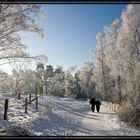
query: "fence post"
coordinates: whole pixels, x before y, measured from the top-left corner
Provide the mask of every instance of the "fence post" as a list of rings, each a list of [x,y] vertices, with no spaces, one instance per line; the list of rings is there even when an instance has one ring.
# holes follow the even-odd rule
[[[29,102],[31,105],[31,94],[29,94]]]
[[[4,112],[4,120],[7,120],[7,116],[8,108],[8,99],[5,99]]]
[[[18,98],[20,101],[20,97],[21,93],[22,92],[18,91]]]
[[[41,87],[41,91],[42,97],[43,99],[43,84]]]
[[[42,93],[41,86],[39,84],[39,89],[40,99],[42,97]]]
[[[116,112],[116,103],[114,103],[114,112]]]
[[[25,113],[27,113],[27,104],[28,98],[25,98]]]
[[[38,97],[36,95],[36,111],[38,108]]]
[[[35,96],[37,96],[38,92],[37,82],[35,82]]]

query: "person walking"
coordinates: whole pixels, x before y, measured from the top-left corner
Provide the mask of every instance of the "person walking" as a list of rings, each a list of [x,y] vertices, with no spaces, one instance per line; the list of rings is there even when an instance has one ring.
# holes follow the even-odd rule
[[[92,98],[91,99],[89,103],[90,106],[91,104],[91,109],[93,113],[95,110],[95,106],[96,102],[94,97]]]
[[[97,98],[96,103],[96,108],[97,112],[100,112],[100,107],[101,103]]]

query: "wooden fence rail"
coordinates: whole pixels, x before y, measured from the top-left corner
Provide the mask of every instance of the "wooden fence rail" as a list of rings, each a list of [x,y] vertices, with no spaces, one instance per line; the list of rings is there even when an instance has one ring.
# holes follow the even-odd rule
[[[120,105],[116,103],[103,101],[104,102],[102,102],[105,107],[108,108],[113,111],[117,112],[119,110],[120,106]]]
[[[25,104],[22,105],[24,107],[26,104],[31,104],[31,102],[32,102],[37,99],[36,98],[38,98],[38,97],[35,97],[34,99],[30,100],[29,101],[27,100],[27,102],[25,102]],[[28,98],[27,98],[28,99]]]
[[[25,105],[25,113],[27,113],[27,109],[28,107],[27,108],[28,104],[32,104],[30,103],[36,100],[36,111],[38,108],[38,96],[34,97],[36,98],[31,99],[31,94],[29,94],[29,102],[27,97],[25,100],[25,104],[21,105],[24,107]]]

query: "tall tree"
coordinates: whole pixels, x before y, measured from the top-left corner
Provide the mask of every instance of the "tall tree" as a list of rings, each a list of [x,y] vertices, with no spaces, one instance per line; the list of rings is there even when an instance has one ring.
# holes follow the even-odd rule
[[[79,75],[80,82],[81,92],[80,96],[82,96],[86,98],[88,98],[86,97],[90,98],[94,95],[95,91],[95,83],[93,78],[94,70],[94,64],[90,62],[89,63],[85,63],[85,64],[82,68]]]
[[[53,66],[51,65],[47,65],[45,70],[44,71],[44,77],[45,87],[45,91],[48,95],[49,92],[52,92],[52,84],[51,86],[52,83],[51,82],[53,78],[54,72]]]
[[[75,82],[75,94],[77,98],[81,96],[81,92],[80,79],[79,74],[80,76],[80,71],[77,71],[74,76]]]
[[[126,94],[130,94],[126,97],[129,97],[134,105],[135,101],[135,99],[136,99],[139,93],[139,82],[140,72],[139,68],[140,64],[139,57],[140,59],[140,41],[139,36],[140,30],[139,32],[140,25],[139,21],[140,19],[140,15],[139,17],[140,11],[140,5],[135,5],[135,4],[133,5],[128,5],[125,11],[123,11],[121,19],[122,19],[122,23],[118,39],[116,43],[118,51],[121,50],[119,53],[119,56],[117,60],[119,61],[119,65],[121,65],[125,75],[122,76],[125,77],[126,81],[126,85],[127,89],[126,90]]]
[[[106,57],[105,53],[106,49],[106,45],[105,34],[103,33],[98,33],[96,37],[97,41],[97,45],[96,58],[97,58],[95,62],[96,72],[96,79],[97,79],[96,81],[99,85],[98,81],[103,81],[99,83],[101,83],[101,87],[102,85],[103,82],[103,87],[102,87],[99,88],[103,90],[99,91],[104,93],[104,97],[103,98],[107,99],[108,97],[107,82],[108,79],[106,77],[107,74],[109,69],[108,68],[107,64],[106,63]],[[101,80],[98,80],[99,79]]]
[[[19,61],[19,58],[32,58],[26,51],[27,46],[26,45],[22,43],[21,32],[31,32],[39,34],[42,36],[43,36],[43,32],[42,34],[43,29],[40,26],[38,22],[40,20],[38,20],[40,16],[43,12],[43,10],[41,7],[41,5],[35,4],[0,4],[0,60],[1,60],[2,64],[4,63],[15,62],[15,59],[17,62],[17,58]],[[3,62],[2,60],[4,60],[7,62]]]
[[[43,98],[43,94],[44,90],[43,92],[44,82],[44,64],[40,62],[38,62],[36,68],[36,82],[37,90],[39,93],[41,98],[41,95]]]
[[[72,67],[70,69],[65,72],[64,86],[65,88],[65,96],[75,95],[75,83],[74,78],[72,74],[72,73],[75,69],[76,68]]]
[[[65,89],[64,88],[64,84],[65,72],[63,71],[63,67],[59,66],[54,70],[54,73],[53,78],[51,82],[53,87],[53,91],[52,94],[58,96],[64,97]]]

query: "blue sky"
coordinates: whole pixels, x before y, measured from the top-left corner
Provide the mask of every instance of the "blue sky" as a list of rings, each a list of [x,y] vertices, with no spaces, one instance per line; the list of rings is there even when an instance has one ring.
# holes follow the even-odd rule
[[[49,64],[53,65],[55,67],[59,65],[64,66],[65,70],[72,66],[77,66],[77,70],[81,68],[85,62],[91,61],[91,59],[89,51],[90,49],[96,46],[96,34],[101,31],[103,31],[104,26],[107,26],[111,24],[115,19],[120,18],[122,10],[126,7],[126,4],[43,4],[44,10],[45,8],[45,13],[44,17],[40,19],[40,22],[44,29],[44,38],[38,38],[38,36],[32,34],[26,35],[24,37],[22,42],[26,43],[29,49],[27,50],[29,51],[31,55],[43,54],[47,55],[49,61],[48,65]]]

